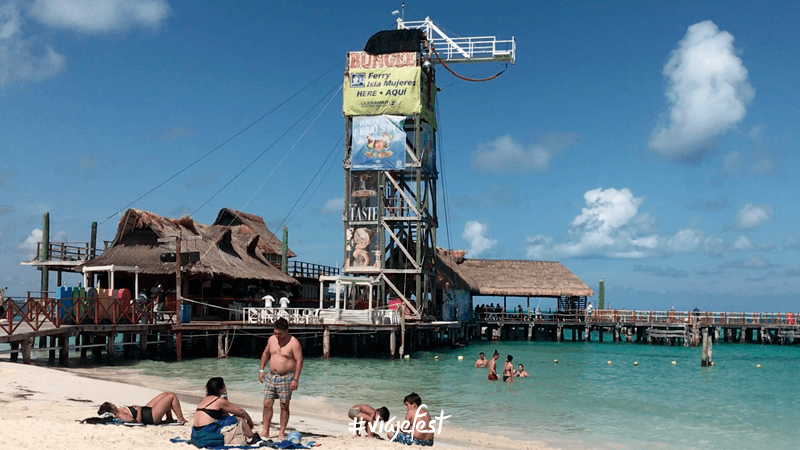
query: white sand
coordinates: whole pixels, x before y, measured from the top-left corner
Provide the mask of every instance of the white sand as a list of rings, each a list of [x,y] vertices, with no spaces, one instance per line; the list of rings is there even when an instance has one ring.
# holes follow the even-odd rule
[[[176,386],[166,379],[138,376],[125,379],[125,383],[108,380],[112,372],[101,369],[75,369],[68,371],[0,361],[0,441],[9,449],[54,449],[97,450],[124,449],[143,450],[190,450],[196,447],[186,444],[174,444],[168,440],[174,437],[188,439],[191,431],[191,422],[202,387],[189,387]],[[346,412],[330,411],[330,406],[311,401],[293,399],[289,430],[297,430],[304,434],[304,443],[312,440],[320,444],[320,449],[394,449],[409,448],[396,443],[356,437],[349,433]],[[182,426],[159,426],[133,427],[117,425],[95,425],[79,424],[79,420],[94,416],[100,403],[110,401],[118,405],[142,405],[162,391],[174,391],[181,401],[183,412],[190,424]],[[448,428],[445,422],[441,434],[435,437],[435,446],[440,448],[509,449],[546,450],[546,446],[540,442],[523,442],[471,431]],[[257,397],[231,392],[232,401],[248,410],[259,430],[261,421],[261,405]],[[279,416],[279,409],[276,401],[272,433],[276,433],[275,426]],[[115,377],[124,377],[124,372],[117,371]],[[308,436],[312,433],[321,436]]]

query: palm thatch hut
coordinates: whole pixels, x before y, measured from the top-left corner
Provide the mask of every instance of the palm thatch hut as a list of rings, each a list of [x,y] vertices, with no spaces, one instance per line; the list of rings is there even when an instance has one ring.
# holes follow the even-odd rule
[[[199,252],[199,261],[183,265],[182,296],[222,306],[232,301],[254,301],[266,292],[277,293],[299,284],[295,279],[276,268],[281,258],[281,241],[268,230],[262,217],[225,208],[220,211],[213,225],[197,223],[187,216],[177,219],[163,217],[153,213],[134,209],[127,210],[119,221],[117,232],[110,246],[100,256],[81,265],[78,269],[111,265],[118,266],[138,267],[141,286],[148,287],[159,283],[168,290],[176,288],[176,264],[161,262],[162,254],[176,251],[175,238],[181,236],[181,253]],[[133,275],[116,271],[114,286],[133,288]],[[98,281],[102,287],[108,286],[108,281],[99,277]],[[297,256],[289,250],[286,257]]]
[[[472,308],[472,295],[512,297],[546,297],[557,298],[559,310],[566,310],[585,307],[587,297],[593,296],[594,292],[573,273],[560,262],[552,261],[469,259],[465,258],[466,250],[449,250],[437,248],[438,263],[437,268],[437,283],[444,295],[442,315],[445,320],[457,319],[463,321],[469,319],[469,312]]]

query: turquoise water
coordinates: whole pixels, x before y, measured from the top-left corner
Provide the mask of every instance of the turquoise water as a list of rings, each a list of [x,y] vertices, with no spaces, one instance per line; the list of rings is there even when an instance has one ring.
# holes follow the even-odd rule
[[[402,398],[412,390],[420,394],[432,413],[441,411],[450,416],[442,426],[494,433],[508,437],[544,441],[550,446],[568,449],[654,448],[659,449],[709,449],[796,448],[800,437],[800,397],[795,383],[800,379],[800,348],[743,344],[720,344],[714,346],[715,367],[700,368],[700,348],[635,345],[622,343],[534,342],[474,343],[465,348],[413,353],[410,360],[332,358],[328,361],[307,357],[298,396],[328,398],[332,410],[363,402],[376,406],[386,405],[395,416],[403,414]],[[110,370],[136,370],[148,375],[181,380],[202,387],[211,376],[224,376],[235,402],[235,392],[259,393],[263,387],[256,381],[257,358],[210,358],[182,362],[139,361]],[[533,378],[519,379],[514,383],[488,382],[485,370],[472,367],[479,351],[490,355],[497,348],[503,361],[508,353],[514,355],[514,363],[522,363]]]

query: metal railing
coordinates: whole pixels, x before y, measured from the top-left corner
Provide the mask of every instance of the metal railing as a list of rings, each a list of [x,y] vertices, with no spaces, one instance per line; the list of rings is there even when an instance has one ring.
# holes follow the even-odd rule
[[[318,308],[265,308],[245,307],[243,310],[243,322],[253,324],[272,324],[280,318],[284,318],[291,324],[316,324],[321,322]]]

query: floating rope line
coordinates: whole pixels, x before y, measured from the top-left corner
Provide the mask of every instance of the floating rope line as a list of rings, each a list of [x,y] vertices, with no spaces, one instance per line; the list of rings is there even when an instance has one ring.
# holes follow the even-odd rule
[[[431,48],[434,54],[442,65],[446,69],[452,74],[458,78],[466,81],[475,82],[480,82],[489,81],[500,76],[506,71],[508,67],[507,62],[504,69],[498,73],[490,77],[482,79],[475,79],[462,76],[458,74],[448,67],[444,61],[439,55],[435,48],[431,44]]]

